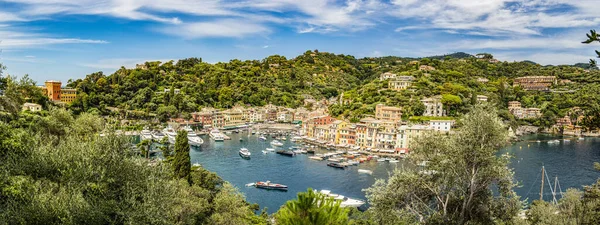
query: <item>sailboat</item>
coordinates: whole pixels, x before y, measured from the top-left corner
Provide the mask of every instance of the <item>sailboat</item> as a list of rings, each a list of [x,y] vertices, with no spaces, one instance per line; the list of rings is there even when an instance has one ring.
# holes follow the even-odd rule
[[[540,195],[540,200],[544,201],[543,200],[544,188],[544,181],[545,183],[544,177],[545,177],[553,197],[552,202],[553,204],[557,204],[558,202],[556,198],[557,194],[557,190],[559,195],[560,193],[561,199],[563,196],[563,192],[561,187],[557,176],[555,176],[554,183],[554,188],[552,187],[550,182],[549,177],[547,174],[544,166],[542,166],[541,175]]]

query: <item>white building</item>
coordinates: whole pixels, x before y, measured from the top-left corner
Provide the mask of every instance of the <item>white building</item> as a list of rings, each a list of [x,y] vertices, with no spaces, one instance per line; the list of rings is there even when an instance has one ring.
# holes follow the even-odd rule
[[[42,110],[42,106],[38,104],[32,103],[24,103],[23,107],[22,105],[22,110],[25,111],[27,110],[33,112],[40,111]]]
[[[397,75],[393,73],[388,72],[384,72],[386,73],[382,73],[380,76],[380,79],[381,81],[389,79],[393,79],[396,78]]]
[[[180,89],[174,89],[174,94],[180,94],[181,93]],[[164,93],[166,93],[170,92],[170,89],[165,88],[164,91]]]
[[[454,125],[455,121],[453,120],[431,120],[429,124],[432,129],[436,131],[446,132],[450,131],[451,127]]]
[[[402,90],[406,89],[411,86],[413,81],[415,78],[411,76],[399,76],[394,79],[390,79],[388,83],[388,88],[392,89],[393,90]]]
[[[423,116],[438,116],[436,117],[446,116],[446,112],[441,101],[441,96],[434,96],[432,97],[424,99],[420,101],[425,105],[425,110]]]
[[[486,102],[488,101],[488,97],[484,95],[477,95],[476,97],[478,102]]]

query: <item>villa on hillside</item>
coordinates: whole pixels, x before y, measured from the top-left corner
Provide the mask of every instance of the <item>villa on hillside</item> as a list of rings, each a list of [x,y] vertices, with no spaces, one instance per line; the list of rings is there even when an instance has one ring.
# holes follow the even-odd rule
[[[412,76],[399,76],[397,77],[389,80],[388,83],[388,87],[393,90],[395,90],[397,91],[406,89],[412,85],[412,82],[415,78]]]
[[[442,116],[446,116],[446,110],[444,110],[444,107],[441,101],[442,96],[437,95],[439,96],[434,96],[429,98],[425,98],[420,101],[425,105],[425,110],[423,116],[436,116],[440,117]]]
[[[557,83],[557,80],[555,76],[528,76],[524,77],[514,78],[513,86],[517,87],[518,86],[522,87],[524,90],[533,91],[549,91],[551,86]]]

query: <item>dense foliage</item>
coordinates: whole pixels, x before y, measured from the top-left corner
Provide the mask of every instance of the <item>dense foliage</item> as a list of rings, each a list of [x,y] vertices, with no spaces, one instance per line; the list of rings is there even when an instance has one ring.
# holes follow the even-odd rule
[[[586,70],[578,66],[544,66],[530,62],[494,62],[492,54],[480,53],[477,57],[462,53],[418,59],[395,57],[366,58],[358,59],[351,56],[319,52],[314,50],[291,59],[276,55],[260,60],[232,60],[226,63],[208,64],[197,58],[183,59],[175,62],[148,62],[135,69],[122,68],[108,76],[100,72],[88,75],[83,79],[71,80],[67,86],[78,88],[78,97],[70,107],[75,113],[90,112],[118,115],[122,113],[130,117],[157,118],[164,121],[170,118],[180,116],[189,118],[189,113],[205,107],[229,108],[236,104],[260,106],[270,103],[296,108],[303,105],[303,100],[311,96],[317,99],[339,97],[329,108],[330,112],[334,116],[355,121],[374,113],[375,105],[380,103],[402,107],[405,118],[421,115],[425,109],[420,99],[441,94],[449,116],[458,117],[465,114],[476,102],[475,95],[486,95],[491,103],[497,108],[500,116],[515,125],[519,123],[506,109],[508,101],[521,101],[524,107],[542,108],[543,118],[519,122],[545,127],[552,127],[556,118],[565,117],[573,107],[579,107],[591,118],[582,125],[590,129],[599,128],[598,101],[589,101],[597,98],[600,82],[600,72],[596,70]],[[513,79],[521,76],[555,76],[560,80],[569,80],[573,83],[558,83],[552,87],[553,92],[526,91],[512,85]],[[379,75],[384,72],[391,72],[400,75],[416,77],[412,85],[408,90],[396,91],[388,88],[388,81],[379,81]],[[424,71],[419,69],[423,65],[430,66],[436,69]],[[485,78],[490,82],[478,82],[476,78]]]
[[[105,119],[86,113],[73,117],[71,113],[63,108],[33,113],[27,111],[16,112],[4,107],[2,120],[0,124],[0,224],[267,224],[266,218],[254,215],[257,206],[248,204],[237,190],[213,173],[198,167],[190,167],[188,158],[187,167],[187,177],[176,176],[169,162],[146,159],[147,154],[143,154],[131,145],[131,141],[128,137],[114,135]],[[17,89],[27,89],[28,83],[11,83],[15,79],[8,79],[4,92],[12,85]],[[19,96],[11,95],[2,95],[3,103],[21,101]],[[138,146],[147,151],[147,146]],[[106,135],[98,135],[102,132]]]
[[[295,200],[290,200],[279,210],[275,216],[277,224],[288,225],[339,225],[348,224],[348,209],[340,207],[340,203],[331,197],[326,196],[311,189],[308,189],[307,192],[298,193],[298,198]]]
[[[438,224],[491,224],[495,222],[505,222],[512,221],[521,208],[518,196],[513,192],[513,173],[508,167],[508,156],[497,157],[496,154],[500,147],[507,143],[507,133],[503,124],[497,117],[493,109],[478,105],[460,121],[460,127],[454,134],[446,135],[433,133],[416,140],[409,159],[413,165],[422,165],[422,168],[402,168],[395,171],[388,181],[378,180],[367,192],[374,220],[379,224],[397,224],[403,221],[415,223]],[[492,186],[497,188],[498,192],[495,196],[491,190]]]

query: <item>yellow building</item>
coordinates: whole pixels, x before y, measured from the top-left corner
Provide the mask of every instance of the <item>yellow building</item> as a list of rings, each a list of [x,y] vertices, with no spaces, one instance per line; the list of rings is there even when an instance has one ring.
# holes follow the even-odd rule
[[[47,81],[46,81],[44,86],[40,87],[42,90],[44,95],[48,97],[51,101],[69,103],[69,104],[73,102],[76,98],[77,93],[76,89],[63,89],[61,86],[61,81],[49,80]]]

